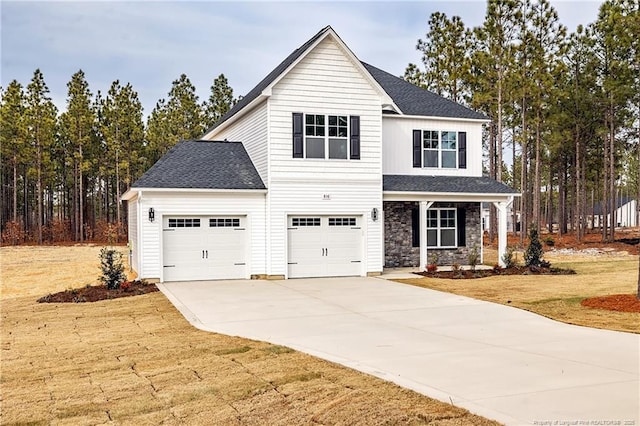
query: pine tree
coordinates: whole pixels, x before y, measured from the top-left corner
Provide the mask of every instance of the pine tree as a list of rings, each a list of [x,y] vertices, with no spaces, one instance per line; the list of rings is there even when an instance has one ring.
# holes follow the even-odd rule
[[[163,99],[158,102],[148,119],[147,125],[148,165],[152,165],[170,148],[181,140],[200,138],[204,130],[202,106],[198,103],[198,97],[195,92],[195,88],[184,73],[177,80],[173,81],[172,86],[169,92],[167,102]]]
[[[138,173],[144,138],[144,129],[142,121],[142,107],[137,95],[130,84],[123,87],[117,79],[112,84],[103,105],[102,111],[103,117],[101,129],[104,140],[106,158],[110,165],[109,169],[114,172],[115,178],[113,197],[107,190],[106,199],[106,208],[109,212],[109,200],[113,199],[117,223],[122,223],[122,214],[119,199],[123,190],[132,183],[133,175]]]
[[[423,53],[422,60],[425,70],[422,74],[427,89],[431,90],[456,102],[463,102],[465,95],[470,63],[470,46],[469,41],[471,37],[470,31],[466,29],[460,17],[454,15],[450,20],[444,13],[434,12],[428,22],[428,30],[424,39],[419,39],[416,48]],[[413,67],[404,74],[415,75]]]
[[[18,182],[20,169],[25,160],[26,137],[25,108],[25,96],[22,85],[13,79],[2,94],[0,106],[0,149],[2,173],[2,206],[1,223],[3,228],[8,219],[18,222]],[[4,190],[11,186],[11,196]]]
[[[203,106],[205,121],[205,127],[209,128],[217,123],[225,113],[229,111],[236,101],[233,96],[233,89],[229,86],[228,81],[224,74],[220,74],[214,81],[213,85],[211,87],[211,94],[208,100],[204,102]]]
[[[52,171],[50,155],[50,151],[54,142],[57,116],[57,110],[53,103],[48,95],[49,91],[41,72],[38,68],[27,88],[25,116],[30,147],[35,159],[35,163],[31,165],[30,169],[36,177],[37,215],[36,219],[37,233],[37,240],[40,245],[43,239],[42,230],[44,222],[44,194],[43,181],[45,177],[50,181]]]
[[[95,116],[95,111],[91,105],[91,93],[83,71],[79,70],[72,77],[68,84],[67,111],[61,115],[62,130],[71,150],[67,152],[71,155],[70,161],[73,165],[73,214],[74,236],[77,241],[85,241],[85,199],[86,195],[85,172],[90,169],[92,163],[99,159],[85,157],[85,150],[99,152],[91,146],[91,142],[96,140],[93,136]]]

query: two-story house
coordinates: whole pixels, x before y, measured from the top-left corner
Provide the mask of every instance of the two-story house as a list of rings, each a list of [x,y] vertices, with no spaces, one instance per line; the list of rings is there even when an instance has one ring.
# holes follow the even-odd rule
[[[438,254],[440,264],[465,263],[472,249],[482,250],[480,202],[493,202],[500,212],[499,253],[504,253],[506,242],[506,208],[516,194],[512,189],[482,175],[482,125],[488,122],[486,117],[358,60],[331,27],[326,27],[293,52],[197,141],[181,141],[134,183],[123,197],[128,203],[129,237],[132,247],[132,266],[141,278],[169,281],[238,278],[282,278],[369,275],[381,274],[384,267],[417,266],[424,268],[432,252]]]

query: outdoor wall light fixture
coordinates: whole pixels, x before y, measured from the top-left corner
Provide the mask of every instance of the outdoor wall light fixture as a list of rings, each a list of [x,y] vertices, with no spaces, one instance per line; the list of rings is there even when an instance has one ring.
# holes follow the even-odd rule
[[[155,212],[153,207],[150,207],[148,213],[148,218],[150,222],[154,222],[155,216]]]
[[[377,208],[373,208],[371,212],[371,217],[374,222],[378,220],[378,210]]]

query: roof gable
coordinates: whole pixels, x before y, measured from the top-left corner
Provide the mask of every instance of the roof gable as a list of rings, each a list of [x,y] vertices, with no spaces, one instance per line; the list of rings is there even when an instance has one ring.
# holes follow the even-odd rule
[[[221,119],[204,133],[203,139],[215,134],[215,130],[235,117],[253,103],[268,96],[272,87],[310,51],[326,37],[332,37],[355,65],[362,70],[364,76],[384,97],[383,103],[393,111],[406,115],[458,118],[466,119],[489,120],[486,116],[434,93],[416,86],[402,79],[359,60],[355,55],[336,33],[331,26],[326,26],[288,56],[251,90],[234,105]]]
[[[331,26],[326,26],[301,46],[295,50],[262,80],[245,96],[241,99],[215,124],[205,132],[203,138],[207,137],[216,129],[231,119],[248,106],[262,96],[269,96],[272,87],[276,84],[301,60],[316,46],[327,37],[331,37],[345,53],[355,67],[360,69],[364,78],[385,98],[385,103],[393,105],[393,101],[387,92],[379,83],[368,71],[364,65],[341,39]]]
[[[139,179],[133,184],[131,188],[174,188],[260,190],[264,190],[265,186],[241,142],[199,141],[190,140],[180,142],[173,147],[159,160]]]

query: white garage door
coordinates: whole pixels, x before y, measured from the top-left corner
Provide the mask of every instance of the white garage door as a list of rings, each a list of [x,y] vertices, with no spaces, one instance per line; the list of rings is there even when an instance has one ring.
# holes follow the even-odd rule
[[[246,278],[246,216],[164,216],[163,221],[163,261],[164,281],[183,281]]]
[[[317,216],[308,215],[304,216],[288,216],[288,278],[305,277],[352,276],[362,274],[362,246],[363,232],[361,228],[362,216]]]

